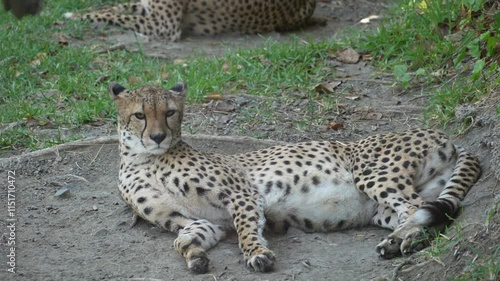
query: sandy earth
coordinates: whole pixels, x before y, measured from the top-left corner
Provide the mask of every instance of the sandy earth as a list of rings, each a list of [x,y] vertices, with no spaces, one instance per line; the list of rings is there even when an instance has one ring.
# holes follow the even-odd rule
[[[374,247],[389,231],[373,227],[323,234],[306,234],[292,229],[285,235],[267,235],[270,247],[277,255],[278,262],[275,272],[264,274],[254,273],[245,268],[234,234],[208,252],[211,262],[209,274],[193,275],[187,271],[184,261],[175,251],[172,246],[175,235],[143,222],[130,229],[131,214],[119,198],[116,186],[119,159],[116,141],[108,137],[87,145],[81,143],[9,158],[0,159],[0,177],[2,186],[7,186],[9,171],[15,171],[15,244],[16,274],[6,273],[9,237],[13,234],[7,227],[11,222],[7,220],[7,188],[0,190],[1,207],[0,226],[1,231],[0,280],[284,280],[369,280],[393,277],[397,265],[407,259],[380,260],[375,253]],[[407,129],[421,125],[421,111],[427,99],[419,93],[404,92],[392,87],[390,78],[378,75],[368,63],[362,62],[354,65],[338,63],[337,74],[342,83],[338,100],[340,107],[323,111],[334,122],[342,123],[345,127],[340,130],[326,130],[324,124],[297,127],[295,122],[308,116],[298,109],[306,102],[302,99],[277,99],[273,105],[274,110],[271,120],[262,120],[249,127],[237,122],[247,107],[270,101],[260,97],[235,96],[223,102],[188,106],[184,128],[202,135],[186,135],[185,139],[201,150],[224,153],[234,153],[262,148],[282,141],[291,142],[311,139],[354,140],[376,133]],[[483,167],[483,177],[466,198],[464,213],[459,219],[465,224],[484,225],[485,215],[495,202],[500,202],[498,185],[500,176],[500,130],[494,110],[499,101],[498,93],[493,93],[481,103],[463,108],[463,112],[474,117],[476,124],[464,134],[456,137],[457,142],[479,156]],[[328,37],[340,28],[357,25],[358,20],[384,9],[381,1],[356,0],[320,3],[316,13],[329,19],[327,27],[314,27],[299,35],[308,38]],[[181,42],[165,46],[157,42],[144,43],[151,55],[173,58],[187,55],[202,43],[207,55],[219,55],[229,46],[253,46],[263,43],[262,38],[234,35],[224,35],[217,38],[186,38]],[[455,257],[443,265],[430,264],[424,268],[431,272],[426,275],[418,267],[400,274],[402,280],[442,280],[460,273],[465,267],[458,263],[468,258],[463,250],[463,258]],[[125,42],[128,48],[135,48],[129,33],[121,33],[110,38],[95,39]],[[89,135],[114,136],[112,124],[93,129]],[[286,40],[290,35],[271,34],[275,39]],[[266,141],[249,138],[257,136],[276,140]],[[220,110],[220,106],[227,106],[229,102],[232,110]],[[218,135],[237,137],[214,137]]]

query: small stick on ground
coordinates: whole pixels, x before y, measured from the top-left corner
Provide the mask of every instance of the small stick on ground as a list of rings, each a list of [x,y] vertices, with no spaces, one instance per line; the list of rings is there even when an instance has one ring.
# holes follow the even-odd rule
[[[104,144],[102,145],[101,146],[95,156],[91,161],[89,165],[89,166],[93,166],[92,165],[95,161],[100,153],[100,152],[104,146]]]
[[[122,50],[126,49],[126,45],[123,43],[119,43],[114,45],[113,45],[108,48],[103,49],[95,52],[95,53],[100,54],[114,51],[118,50]]]

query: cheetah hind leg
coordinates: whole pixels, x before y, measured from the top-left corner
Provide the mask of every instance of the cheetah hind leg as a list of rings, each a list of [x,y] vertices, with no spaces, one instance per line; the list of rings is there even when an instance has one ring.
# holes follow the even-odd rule
[[[415,225],[411,227],[406,226],[399,229],[390,234],[387,238],[383,240],[377,245],[376,250],[380,257],[387,259],[391,259],[403,255],[409,255],[424,249],[429,246],[431,241],[436,237],[437,233],[440,233],[443,227],[435,227],[429,228],[419,225]]]
[[[174,240],[174,246],[178,253],[183,256],[189,269],[195,273],[204,273],[208,271],[209,259],[206,251],[214,246],[225,237],[225,230],[220,226],[213,224],[206,220],[196,220],[187,225],[179,231],[178,237]]]

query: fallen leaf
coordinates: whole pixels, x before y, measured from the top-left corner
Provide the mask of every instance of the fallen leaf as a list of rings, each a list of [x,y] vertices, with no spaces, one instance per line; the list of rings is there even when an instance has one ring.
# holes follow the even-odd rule
[[[347,99],[355,101],[360,100],[360,97],[358,96],[347,96],[344,98],[348,98]]]
[[[96,86],[98,84],[100,84],[106,81],[111,77],[107,75],[105,75],[100,77],[95,81]]]
[[[47,53],[43,52],[41,53],[39,53],[34,59],[34,60],[29,63],[33,66],[37,66],[40,65],[41,61],[45,59],[47,57]]]
[[[136,84],[141,81],[141,79],[131,74],[128,78],[129,84],[133,85]]]
[[[361,58],[363,61],[372,61],[373,58],[371,54],[363,54]]]
[[[236,110],[237,106],[235,103],[229,100],[223,100],[221,101],[216,101],[213,107],[217,112],[225,113],[223,112],[233,112]]]
[[[162,72],[161,75],[161,79],[163,80],[167,80],[169,78],[170,74],[167,72]]]
[[[358,52],[357,52],[353,49],[349,47],[349,48],[346,49],[340,52],[337,52],[337,57],[341,62],[349,64],[355,64],[360,60],[360,56]]]
[[[360,23],[367,24],[371,22],[373,20],[379,19],[381,17],[377,15],[371,15],[367,17],[360,20]]]
[[[222,66],[222,68],[224,72],[229,74],[230,72],[230,67],[228,63],[226,62],[224,62]]]
[[[333,93],[334,90],[332,86],[327,82],[323,82],[317,85],[316,85],[314,89],[319,93],[325,93],[323,92],[329,93]]]
[[[332,121],[330,122],[326,125],[326,129],[329,130],[336,130],[344,128],[344,125],[341,123],[339,123]]]
[[[224,99],[222,95],[218,92],[211,92],[213,93],[209,93],[206,97],[206,99],[211,100],[222,100]]]

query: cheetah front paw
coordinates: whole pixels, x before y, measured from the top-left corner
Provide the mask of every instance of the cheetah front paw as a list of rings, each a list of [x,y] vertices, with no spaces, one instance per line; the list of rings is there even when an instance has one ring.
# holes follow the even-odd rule
[[[247,266],[253,270],[255,271],[262,272],[267,272],[272,271],[274,266],[275,260],[275,256],[273,252],[267,249],[264,249],[257,253],[251,257],[247,260]]]
[[[389,237],[380,242],[376,247],[376,251],[379,255],[381,257],[387,259],[391,259],[393,258],[401,255],[401,251],[400,248],[403,240],[399,238]]]

